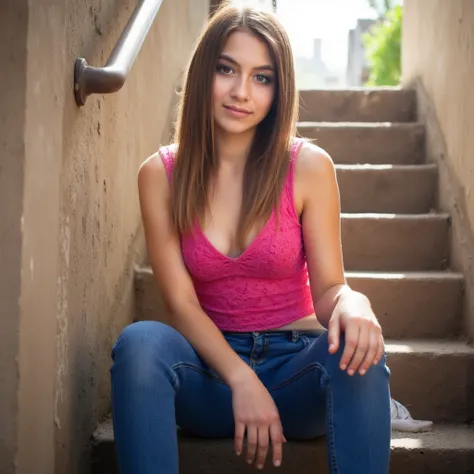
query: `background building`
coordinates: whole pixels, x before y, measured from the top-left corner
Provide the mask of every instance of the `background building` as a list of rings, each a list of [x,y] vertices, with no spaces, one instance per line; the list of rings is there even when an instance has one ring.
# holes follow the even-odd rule
[[[365,49],[362,39],[363,35],[368,32],[371,27],[375,22],[375,20],[369,19],[358,19],[355,28],[349,30],[348,39],[347,71],[346,74],[348,87],[359,87],[364,85],[368,78],[370,72],[369,65],[366,58]]]

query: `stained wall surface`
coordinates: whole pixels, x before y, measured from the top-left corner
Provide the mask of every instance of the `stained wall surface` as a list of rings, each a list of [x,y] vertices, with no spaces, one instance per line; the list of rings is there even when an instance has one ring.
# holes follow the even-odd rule
[[[0,62],[7,73],[0,74],[0,269],[0,339],[1,343],[0,356],[0,474],[7,474],[13,472],[16,452],[16,442],[18,426],[18,405],[17,394],[19,382],[17,359],[19,347],[19,337],[20,309],[19,302],[21,287],[21,218],[23,203],[24,142],[26,69],[28,16],[26,0],[9,0],[0,4]]]
[[[0,75],[0,90],[9,92],[1,102],[0,223],[0,295],[2,303],[0,367],[1,371],[0,420],[0,473],[76,474],[88,471],[88,441],[99,419],[110,411],[110,351],[121,329],[133,320],[133,269],[145,256],[137,194],[137,171],[142,161],[168,140],[176,88],[195,41],[208,16],[210,0],[164,0],[159,12],[123,89],[114,95],[90,96],[84,107],[77,107],[73,93],[73,69],[75,57],[82,56],[93,66],[103,66],[137,4],[136,0],[8,0],[0,15],[0,57],[9,67],[9,75]]]
[[[452,215],[452,258],[453,266],[464,273],[466,284],[464,326],[465,334],[474,340],[474,3],[470,0],[404,0],[402,76],[404,87],[417,87],[420,117],[427,125],[427,144],[428,158],[438,163],[440,175],[439,185],[440,207]]]

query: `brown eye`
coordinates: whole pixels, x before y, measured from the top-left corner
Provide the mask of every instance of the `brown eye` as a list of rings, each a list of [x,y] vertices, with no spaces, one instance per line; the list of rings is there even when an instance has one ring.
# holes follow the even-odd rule
[[[222,64],[218,64],[216,68],[217,72],[219,72],[225,74],[229,74],[232,72],[232,68],[230,66]]]

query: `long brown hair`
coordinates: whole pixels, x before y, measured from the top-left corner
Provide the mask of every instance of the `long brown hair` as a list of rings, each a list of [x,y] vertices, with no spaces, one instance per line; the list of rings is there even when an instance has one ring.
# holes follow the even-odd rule
[[[236,7],[225,1],[212,17],[198,40],[184,77],[184,85],[178,106],[178,113],[174,139],[177,144],[172,186],[172,213],[175,226],[180,235],[192,231],[195,222],[202,224],[209,205],[210,182],[217,175],[218,163],[215,147],[212,101],[212,87],[218,59],[230,34],[236,31],[247,31],[265,42],[275,65],[275,95],[270,111],[258,126],[249,153],[244,173],[242,204],[236,243],[243,251],[245,237],[255,224],[265,222],[275,208],[279,212],[280,197],[289,164],[289,150],[292,138],[296,133],[298,98],[296,91],[293,57],[289,39],[282,25],[273,13],[249,7]]]

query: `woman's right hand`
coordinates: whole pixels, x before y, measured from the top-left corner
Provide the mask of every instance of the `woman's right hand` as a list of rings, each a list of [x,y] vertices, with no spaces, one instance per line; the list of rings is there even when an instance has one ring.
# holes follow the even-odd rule
[[[231,386],[234,419],[235,423],[235,451],[238,456],[242,453],[244,436],[247,432],[247,449],[246,460],[250,464],[256,459],[255,465],[259,469],[263,469],[270,442],[272,446],[273,464],[280,467],[282,460],[282,445],[286,440],[283,435],[282,427],[278,410],[271,396],[265,387],[252,370],[248,371],[245,377]]]

